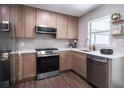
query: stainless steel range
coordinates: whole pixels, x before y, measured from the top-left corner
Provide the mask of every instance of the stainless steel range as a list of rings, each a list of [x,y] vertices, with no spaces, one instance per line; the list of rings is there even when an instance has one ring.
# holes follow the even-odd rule
[[[37,80],[43,79],[49,77],[57,75],[59,75],[59,56],[58,49],[56,48],[43,48],[41,49],[36,49],[37,53]]]

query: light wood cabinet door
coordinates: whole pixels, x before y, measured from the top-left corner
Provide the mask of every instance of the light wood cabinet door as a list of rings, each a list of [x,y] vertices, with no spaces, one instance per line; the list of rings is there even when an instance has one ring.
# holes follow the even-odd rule
[[[46,24],[49,28],[50,27],[56,28],[57,22],[57,17],[56,13],[50,11],[46,11]]]
[[[24,6],[24,37],[35,37],[35,8],[27,7]]]
[[[86,69],[87,65],[86,64],[86,55],[85,54],[73,52],[72,57],[72,69],[81,76],[85,78],[85,80],[87,75],[86,72],[87,72]]]
[[[12,19],[10,19],[12,23],[11,25],[11,29],[13,29],[12,33],[13,37],[19,37],[17,38],[22,37],[24,37],[24,15],[23,6],[19,5],[11,5],[10,12],[10,18]]]
[[[42,25],[46,26],[46,11],[45,10],[37,9],[36,12],[36,25]]]
[[[78,21],[76,17],[68,16],[68,39],[77,39],[78,29]]]
[[[30,78],[31,77],[35,77],[36,75],[36,54],[34,53],[23,53],[22,56],[22,79]]]
[[[9,14],[10,10],[8,9],[10,9],[9,5],[5,4],[0,4],[0,21],[9,21]]]
[[[17,54],[10,54],[10,67],[11,77],[11,81],[17,81],[22,79],[22,56]]]
[[[69,70],[71,69],[71,64],[68,57],[68,52],[66,51],[64,51],[60,53],[60,71]]]
[[[65,39],[69,38],[68,37],[67,23],[67,16],[66,15],[58,14],[57,15],[57,34],[56,38]]]
[[[10,12],[10,19],[11,23],[10,21],[11,25],[11,28],[13,37],[19,38],[24,37],[28,37],[26,38],[30,37],[28,38],[35,37],[35,9],[33,8],[20,5],[11,5]]]

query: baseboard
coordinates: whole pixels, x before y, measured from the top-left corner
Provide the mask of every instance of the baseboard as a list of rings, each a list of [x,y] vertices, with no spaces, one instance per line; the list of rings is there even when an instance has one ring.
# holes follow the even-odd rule
[[[35,77],[28,77],[30,78],[26,78],[21,80],[16,81],[15,85],[16,84],[17,84],[28,81],[35,80],[37,78]]]
[[[69,70],[64,70],[60,71],[60,74],[65,73],[71,71],[71,69],[67,69]]]

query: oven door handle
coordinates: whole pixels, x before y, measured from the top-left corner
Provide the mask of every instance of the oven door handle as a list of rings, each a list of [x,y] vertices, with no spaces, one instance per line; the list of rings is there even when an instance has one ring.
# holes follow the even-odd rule
[[[53,55],[44,55],[38,56],[37,54],[37,57],[50,57],[55,56],[59,56],[59,54],[55,54]]]

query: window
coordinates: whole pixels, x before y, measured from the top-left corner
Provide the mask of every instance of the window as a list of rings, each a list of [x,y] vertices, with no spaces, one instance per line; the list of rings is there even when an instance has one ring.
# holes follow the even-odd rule
[[[90,21],[88,24],[89,29],[88,38],[90,39],[91,43],[91,44],[104,45],[109,45],[110,43],[110,16],[107,16],[93,21]]]

